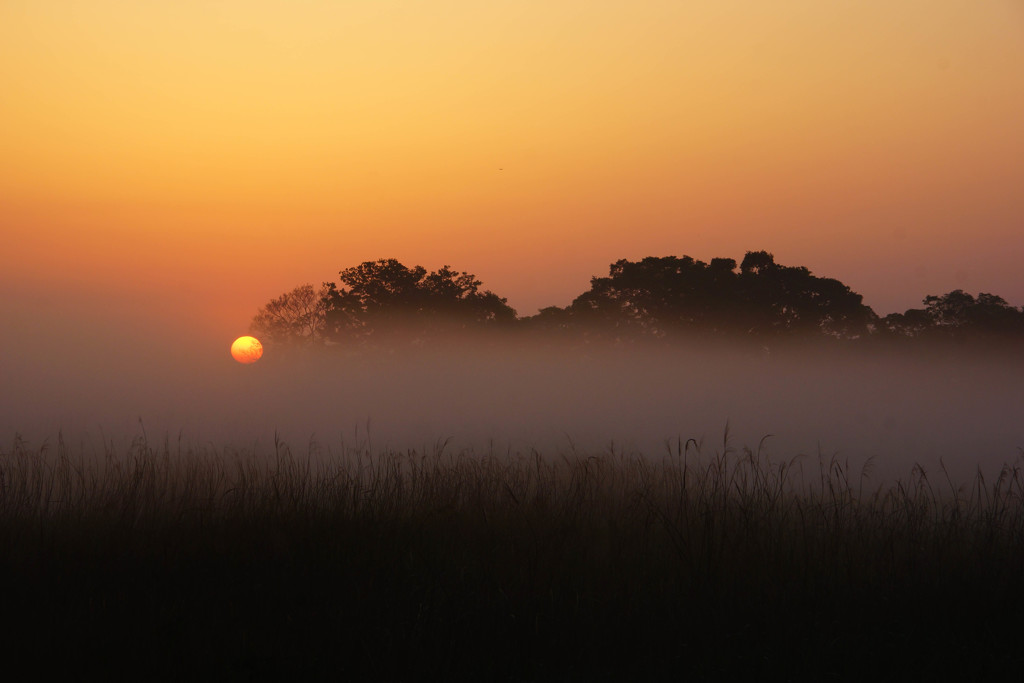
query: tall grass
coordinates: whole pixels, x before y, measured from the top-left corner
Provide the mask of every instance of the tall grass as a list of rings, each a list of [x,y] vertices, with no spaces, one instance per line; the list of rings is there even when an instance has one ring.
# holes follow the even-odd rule
[[[882,485],[833,457],[770,458],[765,447],[732,449],[727,436],[718,450],[680,439],[655,456],[624,452],[539,454],[453,451],[442,441],[425,451],[375,452],[364,443],[332,451],[312,442],[299,453],[278,439],[269,453],[196,447],[167,439],[154,445],[143,434],[121,452],[108,442],[97,452],[64,442],[33,446],[18,438],[0,454],[0,541],[6,620],[19,631],[7,644],[12,656],[107,669],[147,667],[147,677],[206,676],[233,679],[273,676],[399,680],[715,679],[734,674],[847,680],[942,674],[978,679],[1011,675],[1024,663],[1015,646],[1024,609],[1024,478],[1021,461],[963,484],[916,466],[902,481]]]

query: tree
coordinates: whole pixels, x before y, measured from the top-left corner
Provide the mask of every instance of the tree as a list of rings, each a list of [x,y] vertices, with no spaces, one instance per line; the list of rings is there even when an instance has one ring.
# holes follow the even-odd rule
[[[774,263],[774,255],[766,251],[749,252],[746,253],[740,267],[742,274],[746,275],[750,274],[757,275],[775,270],[779,267]]]
[[[421,283],[427,272],[421,265],[410,269],[394,259],[382,259],[377,261],[368,261],[340,272],[340,281],[348,286],[348,292],[358,300],[364,312],[369,315],[407,315],[420,309],[423,301]]]
[[[970,312],[976,303],[974,297],[962,290],[958,289],[941,296],[928,295],[924,298],[925,310],[931,320],[934,327],[950,329],[964,326],[969,324]]]
[[[779,265],[769,251],[747,252],[739,264],[732,258],[714,258],[708,263],[686,256],[647,257],[639,261],[619,260],[610,265],[607,277],[592,277],[589,290],[577,296],[567,308],[547,307],[537,315],[520,320],[504,298],[481,288],[482,282],[470,273],[457,271],[446,265],[431,273],[421,266],[408,267],[395,259],[367,261],[339,272],[340,283],[326,282],[318,289],[306,283],[260,307],[250,329],[269,343],[392,345],[410,342],[421,343],[484,330],[519,328],[565,340],[703,337],[751,337],[759,339],[798,335],[853,339],[875,336],[879,338],[989,338],[1024,334],[1024,308],[1015,308],[995,294],[982,293],[975,297],[961,290],[924,298],[924,307],[879,319],[858,294],[838,280],[814,276],[808,268]]]
[[[430,274],[421,266],[407,267],[395,259],[382,259],[377,261],[368,261],[339,272],[342,287],[327,283],[325,293],[327,329],[331,340],[338,343],[355,341],[365,343],[375,339],[405,337],[421,340],[445,332],[454,332],[485,328],[516,321],[515,311],[507,305],[506,300],[489,291],[480,291],[481,282],[472,274],[456,271],[446,265]]]
[[[890,336],[909,338],[966,340],[1024,335],[1024,310],[1009,305],[1002,297],[988,293],[981,293],[976,297],[959,289],[940,295],[928,295],[923,299],[924,309],[908,309],[905,313],[893,313],[882,319],[881,326],[884,333]]]
[[[617,338],[636,335],[653,336],[742,334],[758,336],[803,333],[848,338],[866,335],[875,315],[862,301],[862,297],[837,280],[815,277],[806,268],[779,266],[769,252],[747,252],[737,273],[735,259],[715,258],[710,264],[688,257],[649,257],[637,262],[621,260],[611,265],[608,278],[592,278],[590,290],[575,299],[568,310],[575,322],[590,333]]]
[[[314,343],[322,341],[326,325],[326,290],[323,286],[318,292],[312,284],[303,284],[273,300],[258,310],[250,326],[251,331],[265,342],[276,344]]]
[[[710,265],[687,256],[671,257],[649,257],[637,262],[622,260],[612,263],[607,278],[592,278],[590,290],[575,299],[569,309],[580,323],[591,328],[604,328],[605,332],[616,336],[639,334],[661,338],[683,330],[692,332],[698,329],[722,331],[728,326],[723,305],[732,295],[735,283],[735,262],[731,259],[714,259]]]
[[[979,294],[969,316],[972,324],[978,329],[989,333],[1000,334],[1024,334],[1024,307],[1018,308],[1009,305],[1002,297],[984,292]]]
[[[960,338],[1024,333],[1024,309],[1018,309],[1010,305],[1001,297],[988,293],[980,293],[977,298],[962,290],[958,289],[941,296],[929,295],[923,300],[925,311],[931,320],[933,330],[945,336],[951,336]]]
[[[909,309],[903,313],[893,313],[886,316],[879,321],[879,332],[883,337],[908,338],[915,338],[926,334],[933,324],[932,317],[923,309]]]
[[[798,333],[821,334],[838,338],[855,338],[866,336],[876,316],[863,302],[863,298],[837,279],[815,277],[806,267],[789,267],[776,264],[772,254],[762,251],[747,253],[741,265],[740,288],[743,308],[751,323],[748,332],[773,335]]]
[[[480,292],[479,288],[482,283],[469,273],[453,271],[449,266],[445,265],[440,270],[432,272],[423,279],[422,288],[425,294],[426,310],[430,315],[447,320],[460,326],[510,323],[516,320],[516,311],[507,305],[506,300],[489,291]]]

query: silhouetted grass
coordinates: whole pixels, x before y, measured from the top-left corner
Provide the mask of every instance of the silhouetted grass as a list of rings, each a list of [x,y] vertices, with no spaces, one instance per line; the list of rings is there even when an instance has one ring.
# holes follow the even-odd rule
[[[5,625],[16,633],[4,642],[6,662],[33,661],[35,671],[102,669],[151,678],[393,680],[715,680],[738,675],[797,680],[1016,679],[1024,662],[1018,646],[1024,607],[1024,477],[1018,464],[961,486],[918,467],[897,484],[880,486],[833,458],[772,459],[757,449],[706,448],[681,440],[656,457],[619,452],[539,454],[449,452],[442,442],[428,452],[375,453],[363,445],[333,453],[311,444],[301,456],[279,441],[268,454],[151,443],[139,437],[122,453],[107,445],[98,455],[63,443],[33,448],[18,438],[0,457],[0,537]]]

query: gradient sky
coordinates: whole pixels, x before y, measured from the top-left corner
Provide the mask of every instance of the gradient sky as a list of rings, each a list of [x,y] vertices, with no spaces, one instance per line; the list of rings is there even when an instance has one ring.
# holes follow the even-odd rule
[[[93,324],[143,335],[165,328],[223,351],[265,301],[301,283],[336,279],[339,269],[388,256],[433,269],[445,264],[474,273],[524,315],[547,305],[566,305],[615,259],[687,254],[705,260],[766,248],[781,262],[842,279],[881,314],[918,305],[923,296],[960,288],[997,293],[1024,306],[1024,4],[1019,0],[812,0],[745,1],[465,0],[179,0],[168,2],[125,0],[5,0],[0,6],[0,293],[5,319],[43,335]]]

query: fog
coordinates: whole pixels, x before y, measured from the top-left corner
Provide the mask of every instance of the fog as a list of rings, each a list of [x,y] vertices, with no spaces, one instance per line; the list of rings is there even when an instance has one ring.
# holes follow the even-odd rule
[[[817,473],[818,456],[848,461],[856,473],[870,457],[873,482],[907,476],[915,462],[936,473],[940,457],[956,480],[970,479],[980,466],[987,476],[1018,457],[1024,444],[1024,361],[1023,355],[910,351],[880,352],[722,346],[577,348],[525,341],[475,346],[455,342],[428,349],[358,354],[329,348],[317,353],[290,353],[270,347],[262,360],[247,367],[234,362],[228,352],[231,339],[209,340],[142,327],[82,326],[71,335],[60,325],[9,326],[0,333],[4,361],[0,368],[0,448],[8,450],[16,434],[35,446],[55,442],[59,431],[67,443],[101,452],[104,443],[122,447],[143,433],[151,442],[174,441],[189,446],[250,449],[272,454],[275,436],[302,454],[315,442],[323,452],[368,445],[375,449],[469,449],[478,454],[537,451],[544,454],[628,452],[661,458],[681,441],[696,440],[707,454],[763,444],[763,451],[776,460],[802,455],[805,469]]]

